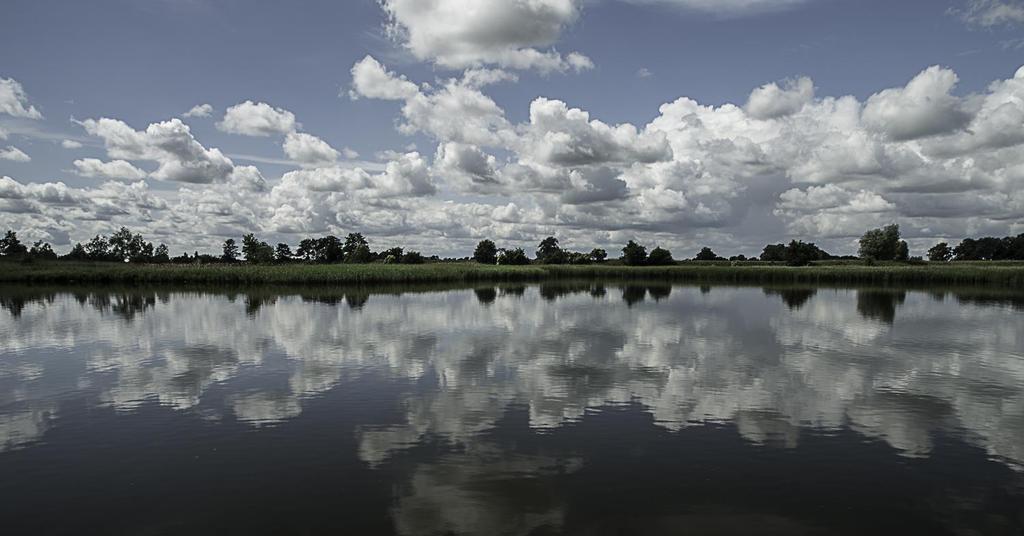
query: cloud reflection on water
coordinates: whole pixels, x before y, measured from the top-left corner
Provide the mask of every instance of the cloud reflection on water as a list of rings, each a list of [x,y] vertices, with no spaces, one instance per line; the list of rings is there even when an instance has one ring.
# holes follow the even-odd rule
[[[802,428],[825,430],[847,427],[888,442],[906,456],[928,456],[934,431],[954,432],[1014,464],[1024,463],[1024,333],[1020,308],[992,298],[877,290],[699,288],[640,285],[600,285],[590,283],[381,295],[256,296],[191,293],[46,293],[26,299],[4,296],[0,322],[0,448],[8,449],[43,438],[67,393],[84,392],[122,412],[148,401],[218,419],[228,415],[261,426],[300,416],[306,400],[331,390],[343,377],[375,372],[409,387],[404,395],[405,423],[392,426],[367,426],[359,429],[360,457],[373,466],[429,436],[455,444],[470,445],[514,404],[528,408],[530,426],[549,430],[580,419],[588,408],[640,401],[659,425],[671,431],[708,422],[733,422],[746,440],[781,447],[797,446]],[[201,407],[214,386],[222,386],[228,394]]]

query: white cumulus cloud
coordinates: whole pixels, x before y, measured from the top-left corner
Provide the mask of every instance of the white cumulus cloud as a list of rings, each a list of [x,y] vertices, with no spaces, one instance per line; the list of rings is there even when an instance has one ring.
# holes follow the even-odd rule
[[[192,108],[183,114],[183,117],[188,118],[201,118],[208,117],[212,114],[214,110],[211,104],[201,104],[192,107]]]
[[[114,159],[157,162],[158,168],[149,176],[157,180],[196,183],[222,182],[228,179],[234,170],[234,163],[217,148],[207,149],[195,140],[189,127],[176,117],[163,122],[150,124],[145,131],[137,131],[122,121],[108,118],[90,119],[80,122],[88,134],[103,138],[109,156]]]
[[[950,93],[960,80],[954,71],[937,66],[932,66],[914,77],[905,87],[888,89],[871,96],[865,104],[863,118],[866,125],[873,130],[884,133],[896,140],[910,140],[950,132],[963,127],[970,121],[971,116],[962,100]]]
[[[143,170],[139,169],[128,162],[124,160],[115,160],[106,162],[93,158],[86,158],[73,161],[75,172],[80,175],[85,177],[135,181],[144,179],[147,175]]]
[[[19,82],[13,79],[5,78],[0,78],[0,112],[15,117],[34,119],[43,119],[42,115],[33,105],[29,104],[27,95]]]
[[[0,150],[0,160],[7,160],[22,163],[31,161],[31,157],[21,150],[13,146],[7,146],[7,148]]]
[[[759,119],[772,119],[793,114],[801,110],[804,105],[812,101],[814,96],[814,86],[812,80],[806,77],[802,77],[798,79],[785,81],[782,87],[773,82],[762,86],[754,90],[750,95],[745,108],[752,117]]]
[[[278,134],[286,134],[296,130],[297,124],[293,113],[261,102],[257,103],[249,100],[228,108],[222,121],[217,123],[217,128],[225,132],[242,135],[263,137]]]
[[[581,54],[575,52],[564,55],[550,48],[558,39],[565,28],[577,20],[582,6],[581,0],[477,0],[471,3],[460,0],[382,0],[381,5],[389,17],[389,34],[398,40],[418,59],[434,62],[443,67],[458,69],[490,64],[517,69],[536,69],[543,72],[587,69],[592,67],[592,62]]]
[[[293,132],[287,134],[283,146],[284,153],[292,160],[304,166],[319,167],[330,165],[336,162],[341,154],[319,137],[304,133]]]

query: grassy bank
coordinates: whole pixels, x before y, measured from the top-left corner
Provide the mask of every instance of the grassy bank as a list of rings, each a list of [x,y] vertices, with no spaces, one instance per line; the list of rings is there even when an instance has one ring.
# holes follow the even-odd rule
[[[573,266],[488,266],[471,263],[448,263],[417,265],[310,265],[300,264],[256,266],[250,265],[130,265],[111,263],[36,262],[32,263],[0,263],[0,282],[15,283],[101,284],[116,283],[124,284],[275,285],[356,285],[394,283],[426,283],[529,282],[563,279],[653,280],[698,283],[845,285],[870,285],[883,286],[958,285],[1010,287],[1024,287],[1024,265],[1008,263],[950,263],[913,265],[891,264],[869,266],[848,264],[801,267],[771,266],[755,263],[734,266],[695,262],[663,267],[633,267],[610,265]]]

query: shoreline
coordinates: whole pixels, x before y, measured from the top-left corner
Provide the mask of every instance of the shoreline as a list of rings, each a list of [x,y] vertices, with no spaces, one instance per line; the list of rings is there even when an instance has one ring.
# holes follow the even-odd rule
[[[856,264],[822,264],[803,267],[793,267],[755,263],[728,265],[717,263],[685,262],[670,266],[638,267],[609,264],[595,265],[557,265],[493,266],[470,263],[443,263],[412,265],[388,264],[346,264],[324,265],[298,264],[272,265],[129,265],[114,263],[66,262],[0,263],[0,283],[83,285],[110,284],[186,284],[251,286],[274,285],[299,285],[314,286],[425,283],[531,283],[562,280],[655,281],[680,283],[760,284],[911,286],[928,285],[960,285],[1015,289],[1024,287],[1024,263],[941,263],[913,264],[881,263],[875,266]]]

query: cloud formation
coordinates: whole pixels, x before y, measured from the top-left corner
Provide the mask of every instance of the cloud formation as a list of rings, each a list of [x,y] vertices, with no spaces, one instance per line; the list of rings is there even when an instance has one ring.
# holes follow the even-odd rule
[[[27,96],[21,84],[16,80],[8,78],[0,78],[0,113],[9,115],[15,117],[31,119],[43,119],[42,115],[33,105],[29,104]]]
[[[331,165],[338,160],[340,153],[320,138],[306,133],[290,132],[286,136],[283,146],[284,153],[292,160],[304,166],[315,167]]]
[[[106,162],[93,158],[86,158],[73,161],[75,172],[83,177],[122,180],[138,181],[147,177],[147,173],[137,168],[125,160],[115,160]]]
[[[217,148],[207,149],[194,138],[188,125],[176,118],[162,122],[150,124],[145,131],[137,131],[122,121],[108,118],[86,119],[80,123],[88,134],[102,138],[109,157],[120,160],[157,162],[158,168],[148,176],[156,180],[191,183],[225,182],[234,170],[234,163]]]
[[[964,8],[955,10],[963,20],[971,24],[983,27],[1004,26],[1014,26],[1024,24],[1024,4],[1018,0],[967,0]]]
[[[534,69],[544,72],[588,69],[594,66],[588,57],[575,52],[564,55],[552,49],[543,50],[557,41],[563,30],[578,18],[582,3],[578,0],[534,0],[526,1],[484,0],[468,3],[458,0],[383,0],[381,4],[389,19],[388,32],[419,60],[431,61],[443,67],[457,69],[492,64],[515,69]]]
[[[191,107],[191,109],[183,114],[183,117],[188,118],[200,118],[209,117],[214,112],[212,105],[208,104],[202,104]]]
[[[17,147],[11,146],[7,146],[6,149],[0,149],[0,160],[5,160],[22,163],[31,162],[31,157]]]
[[[629,3],[640,4],[659,4],[689,10],[709,13],[726,16],[736,16],[788,9],[808,2],[811,0],[623,0]]]
[[[940,237],[949,241],[980,233],[1002,235],[1024,231],[1024,68],[972,95],[957,91],[958,75],[948,68],[933,66],[909,76],[906,86],[882,88],[866,98],[817,95],[813,80],[800,76],[755,87],[744,103],[710,106],[685,97],[661,105],[648,124],[608,123],[568,101],[537,96],[523,109],[508,113],[490,94],[490,86],[516,80],[517,75],[502,69],[472,68],[457,76],[419,83],[368,56],[352,65],[352,82],[342,91],[356,98],[397,102],[396,129],[428,145],[424,150],[382,151],[374,163],[340,162],[355,155],[302,130],[293,113],[251,100],[230,108],[223,122],[236,132],[279,138],[288,161],[302,168],[268,182],[254,166],[238,166],[218,149],[203,146],[180,119],[171,119],[137,130],[120,120],[104,118],[81,121],[87,133],[103,140],[107,158],[81,158],[73,164],[79,176],[120,181],[155,180],[186,184],[156,196],[166,201],[166,209],[123,210],[114,203],[94,202],[72,213],[39,200],[7,201],[7,225],[46,237],[64,231],[74,240],[121,225],[179,233],[187,239],[168,237],[172,247],[216,249],[221,238],[254,231],[273,241],[293,242],[312,234],[363,232],[380,246],[401,245],[443,255],[463,256],[483,237],[511,246],[533,247],[544,236],[556,234],[569,249],[604,247],[613,253],[629,238],[668,247],[681,259],[710,243],[726,254],[756,254],[764,244],[790,238],[811,240],[836,253],[853,253],[856,239],[868,228],[899,221],[916,255]],[[96,218],[94,224],[73,226],[68,218]],[[25,220],[32,213],[42,224]]]
[[[225,132],[247,136],[263,137],[278,134],[286,134],[296,130],[297,124],[293,113],[262,102],[257,103],[248,100],[228,108],[222,120],[217,123],[217,128]]]

